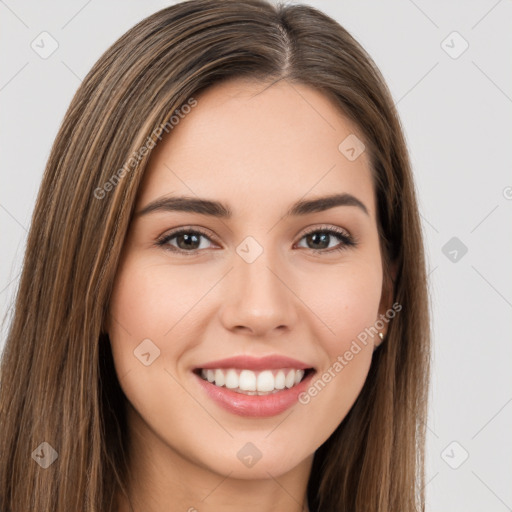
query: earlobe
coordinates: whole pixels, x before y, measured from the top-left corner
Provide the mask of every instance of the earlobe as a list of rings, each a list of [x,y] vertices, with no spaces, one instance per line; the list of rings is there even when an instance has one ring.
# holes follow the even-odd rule
[[[380,341],[374,345],[374,347],[373,351],[375,351],[380,345],[384,340],[385,339],[385,335],[381,332],[378,333],[378,334]]]
[[[384,328],[378,333],[379,339],[375,345],[374,350],[385,340],[387,332],[387,327],[386,325],[389,321],[387,312],[393,307],[394,292],[398,265],[396,261],[393,261],[389,267],[389,273],[387,277],[384,281],[379,308],[379,314],[376,322],[382,323],[386,322]]]

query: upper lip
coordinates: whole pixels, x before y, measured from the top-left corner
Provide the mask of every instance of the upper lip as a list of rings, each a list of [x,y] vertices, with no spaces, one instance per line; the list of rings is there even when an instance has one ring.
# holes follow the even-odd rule
[[[286,356],[278,355],[270,355],[263,357],[256,357],[245,355],[235,356],[219,360],[209,362],[197,367],[203,369],[227,369],[232,368],[256,370],[291,368],[298,369],[306,369],[313,368],[312,366],[303,362]]]

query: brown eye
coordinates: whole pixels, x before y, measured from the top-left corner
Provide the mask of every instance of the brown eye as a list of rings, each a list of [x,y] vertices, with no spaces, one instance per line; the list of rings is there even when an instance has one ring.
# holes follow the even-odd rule
[[[345,249],[352,246],[356,246],[357,242],[348,234],[344,231],[330,227],[312,230],[304,234],[301,240],[305,239],[306,243],[305,248],[314,252],[325,253],[330,253]],[[210,236],[204,232],[196,229],[181,229],[176,231],[166,234],[157,241],[157,245],[163,247],[167,250],[185,255],[196,255],[198,251],[210,248],[207,243],[202,243],[202,239],[212,242]]]
[[[202,243],[202,239],[211,240],[205,233],[197,230],[183,229],[168,234],[157,241],[157,245],[162,246],[169,250],[184,253],[194,254],[197,251],[201,249],[208,249]],[[175,241],[175,244],[170,242]]]
[[[313,250],[315,252],[329,252],[342,250],[350,246],[355,246],[356,244],[352,237],[339,229],[327,228],[329,229],[316,229],[308,232],[301,238],[306,240],[306,248]],[[338,244],[329,245],[337,239],[338,240]]]

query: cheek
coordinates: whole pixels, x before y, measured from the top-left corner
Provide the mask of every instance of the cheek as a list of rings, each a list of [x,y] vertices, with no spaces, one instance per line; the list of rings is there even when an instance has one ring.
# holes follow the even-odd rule
[[[319,417],[319,424],[312,423],[313,431],[317,429],[326,435],[333,431],[346,415],[357,398],[366,380],[371,363],[375,339],[372,328],[379,317],[378,313],[381,296],[382,281],[381,268],[378,261],[361,263],[344,267],[338,272],[329,271],[329,279],[322,279],[327,284],[323,287],[309,286],[307,303],[328,328],[322,328],[317,332],[322,335],[317,337],[323,358],[323,363],[301,402],[304,407]]]
[[[185,351],[193,346],[198,338],[196,330],[198,323],[195,319],[198,305],[211,289],[214,279],[198,278],[196,274],[187,271],[181,266],[173,266],[144,260],[135,253],[126,258],[121,265],[115,280],[109,308],[110,317],[108,330],[116,371],[120,379],[134,370],[140,370],[141,361],[136,358],[137,354],[151,352],[150,358],[156,357],[151,365],[151,369],[175,365]]]
[[[126,337],[127,333],[133,341],[149,338],[163,341],[173,329],[177,328],[180,321],[194,306],[208,290],[209,284],[202,280],[192,281],[190,273],[185,272],[179,267],[171,269],[160,264],[151,264],[147,265],[134,259],[124,264],[117,276],[110,304],[110,311],[112,318],[111,327],[113,332],[119,333],[120,337]],[[179,324],[180,330],[183,324]]]
[[[334,273],[331,268],[327,270],[324,279],[317,273],[309,278],[310,283],[305,283],[304,294],[307,298],[306,302],[326,328],[320,330],[323,332],[322,341],[323,348],[332,360],[349,348],[352,341],[358,339],[364,343],[365,339],[364,333],[377,321],[382,288],[382,275],[378,261],[373,264],[357,264],[344,266]],[[371,343],[371,338],[367,337],[366,341]]]
[[[381,295],[381,290],[380,283],[370,282],[364,283],[359,281],[352,287],[348,286],[339,293],[337,298],[337,302],[339,306],[338,313],[334,321],[334,327],[333,329],[336,333],[336,338],[341,341],[339,348],[347,350],[353,340],[358,340],[363,343],[370,340],[365,338],[363,333],[367,333],[369,328],[374,325],[378,317],[378,312]]]
[[[160,310],[166,309],[166,303],[169,299],[163,291],[164,287],[158,287],[157,282],[149,273],[132,265],[126,264],[120,271],[116,279],[110,304],[111,328],[115,338],[130,338],[132,342],[146,338],[159,337],[165,328]]]
[[[171,329],[176,321],[175,314],[178,304],[176,294],[169,291],[169,284],[159,279],[156,267],[143,267],[128,259],[120,266],[114,285],[109,310],[109,334],[115,365],[119,378],[131,371],[138,369],[142,362],[136,359],[138,353],[144,354],[150,352],[150,360],[157,362],[156,366],[160,366],[163,358],[163,341],[165,333]]]
[[[299,408],[303,408],[304,417],[309,419],[303,423],[304,437],[314,439],[317,445],[323,443],[345,418],[357,399],[366,381],[372,360],[374,341],[369,333],[369,329],[375,322],[378,306],[378,296],[374,293],[362,293],[357,295],[345,293],[340,293],[336,300],[341,307],[337,309],[337,316],[333,316],[330,326],[336,335],[326,334],[320,341],[324,363],[313,378],[309,386],[299,398]]]
[[[117,377],[128,400],[138,414],[154,423],[164,433],[170,423],[176,421],[175,412],[184,410],[190,406],[190,398],[175,380],[175,363],[186,348],[186,343],[191,337],[183,333],[189,328],[186,315],[204,294],[205,283],[195,286],[188,275],[178,268],[171,271],[168,267],[139,260],[135,257],[126,259],[120,267],[115,281],[109,309],[110,317],[108,330]],[[198,417],[198,423],[204,422],[204,418]],[[158,410],[158,420],[154,414]]]

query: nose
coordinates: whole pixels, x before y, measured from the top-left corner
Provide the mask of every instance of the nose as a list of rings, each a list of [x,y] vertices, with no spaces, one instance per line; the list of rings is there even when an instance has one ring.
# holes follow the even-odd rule
[[[298,318],[297,306],[300,302],[286,278],[288,274],[264,251],[254,262],[248,263],[236,255],[234,266],[225,283],[224,302],[221,311],[221,320],[225,328],[234,332],[245,332],[252,336],[267,337],[279,332],[292,330]]]

